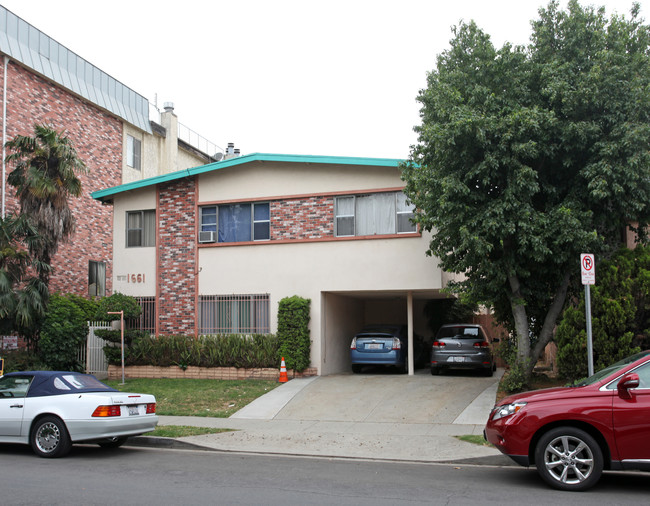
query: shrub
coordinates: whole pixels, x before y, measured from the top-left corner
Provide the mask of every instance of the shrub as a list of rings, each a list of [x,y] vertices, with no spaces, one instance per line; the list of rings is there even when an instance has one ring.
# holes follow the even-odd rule
[[[53,370],[69,370],[82,371],[82,366],[78,359],[79,348],[86,339],[88,334],[88,327],[84,314],[75,303],[68,298],[55,293],[50,299],[46,317],[42,326],[39,344],[40,359]]]
[[[4,373],[37,370],[46,370],[50,369],[46,364],[42,362],[39,355],[29,350],[20,349],[18,350],[4,350],[1,355],[4,360]]]
[[[628,355],[640,350],[640,346],[647,345],[650,313],[648,306],[650,301],[650,251],[647,247],[638,246],[635,250],[622,249],[610,259],[598,265],[597,284],[591,287],[591,306],[594,370],[597,371]],[[561,376],[569,380],[575,380],[588,376],[587,344],[584,294],[566,309],[556,331],[555,340],[558,346],[557,359],[558,371]]]
[[[107,314],[110,312],[115,312],[124,311],[124,320],[140,317],[142,310],[137,300],[133,297],[116,292],[110,296],[102,298],[99,303],[94,319],[98,321],[111,321],[120,320],[120,314]]]
[[[310,365],[310,335],[309,331],[310,311],[310,299],[305,299],[298,296],[283,298],[279,303],[278,318],[278,335],[280,352],[280,356],[285,358],[286,367],[301,372]]]
[[[74,294],[61,294],[66,298],[72,302],[82,311],[83,317],[86,321],[91,321],[95,319],[99,308],[99,302],[95,300],[90,300],[81,296]]]
[[[268,334],[247,336],[235,334],[202,336],[197,339],[191,336],[179,335],[154,337],[140,333],[125,345],[125,365],[150,365],[164,367],[176,365],[183,370],[190,366],[217,367],[234,367],[257,368],[277,367],[278,347],[277,335]],[[104,348],[109,363],[116,365],[121,364],[121,349],[111,344]],[[116,331],[101,330],[96,333],[104,339],[112,341]]]

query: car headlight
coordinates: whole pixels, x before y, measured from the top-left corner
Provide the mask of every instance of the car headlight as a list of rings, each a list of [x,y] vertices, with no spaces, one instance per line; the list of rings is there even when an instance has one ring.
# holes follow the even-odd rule
[[[513,403],[497,407],[493,410],[492,420],[495,421],[502,418],[515,414],[527,404],[526,402],[515,402]]]

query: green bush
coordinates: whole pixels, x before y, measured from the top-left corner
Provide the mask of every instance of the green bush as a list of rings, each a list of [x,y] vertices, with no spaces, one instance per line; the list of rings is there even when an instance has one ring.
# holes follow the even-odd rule
[[[293,369],[300,372],[310,366],[310,335],[309,331],[310,311],[310,299],[305,299],[298,296],[283,298],[279,303],[278,318],[278,337],[280,345],[280,357],[285,357],[285,363],[288,369]]]
[[[43,363],[39,355],[28,350],[21,349],[17,350],[3,350],[0,355],[4,360],[4,373],[37,370],[46,370],[50,369],[47,364]]]
[[[215,367],[270,368],[277,367],[278,347],[277,335],[269,334],[247,336],[238,334],[201,336],[197,338],[181,335],[154,337],[140,333],[125,345],[125,365],[150,365],[164,367],[176,365],[183,370],[190,366]],[[103,348],[110,364],[121,365],[121,348],[112,343]],[[113,341],[115,331],[101,330],[96,333],[105,340]]]
[[[593,350],[594,371],[597,371],[647,346],[650,323],[650,249],[639,246],[633,250],[624,249],[597,266],[596,284],[590,288],[591,300]],[[588,376],[588,371],[585,302],[583,294],[574,304],[566,309],[556,331],[555,340],[558,347],[557,358],[558,373],[563,377],[572,381]]]
[[[110,312],[115,312],[124,311],[124,319],[126,320],[140,317],[142,310],[138,302],[134,297],[129,296],[116,292],[110,296],[102,298],[99,302],[97,310],[94,319],[97,321],[111,321],[120,320],[120,314],[107,314]]]
[[[61,294],[72,302],[82,311],[83,317],[86,321],[93,321],[96,317],[99,307],[99,302],[96,300],[90,300],[81,296],[74,294]]]
[[[73,301],[64,296],[53,294],[50,299],[46,317],[41,328],[41,333],[39,343],[39,351],[41,360],[50,368],[54,370],[72,370],[79,371],[83,370],[82,365],[78,360],[79,348],[87,340],[88,328],[84,313]]]

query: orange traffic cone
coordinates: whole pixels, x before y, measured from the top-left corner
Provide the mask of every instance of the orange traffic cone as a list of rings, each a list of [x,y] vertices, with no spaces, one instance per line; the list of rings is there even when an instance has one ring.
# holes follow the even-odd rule
[[[284,357],[282,357],[281,364],[279,380],[280,383],[283,383],[288,382],[288,378],[285,361]]]

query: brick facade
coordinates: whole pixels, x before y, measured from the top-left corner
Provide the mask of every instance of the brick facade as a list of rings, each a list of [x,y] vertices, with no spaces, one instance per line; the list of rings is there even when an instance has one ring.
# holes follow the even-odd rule
[[[59,246],[59,251],[52,260],[53,271],[50,286],[51,292],[60,291],[85,296],[88,292],[88,260],[106,262],[106,286],[107,296],[112,292],[112,207],[103,205],[90,197],[90,192],[121,184],[122,136],[122,125],[121,121],[60,87],[53,84],[14,62],[10,62],[8,67],[6,100],[7,110],[7,141],[18,135],[33,135],[34,124],[46,124],[66,134],[72,141],[77,153],[87,166],[89,173],[81,176],[83,196],[69,200],[76,222],[76,231],[70,242]],[[16,211],[18,205],[14,197],[13,187],[7,185],[7,213]],[[0,80],[4,79],[4,66],[0,66]],[[7,166],[7,174],[13,169]]]
[[[157,248],[158,270],[158,301],[159,307],[158,334],[194,334],[196,321],[195,301],[196,279],[196,193],[195,179],[189,178],[175,181],[168,184],[159,186],[158,209],[158,243]]]
[[[334,236],[334,201],[333,197],[314,196],[305,198],[289,200],[275,201],[270,203],[271,225],[271,240],[293,240],[316,239]]]

